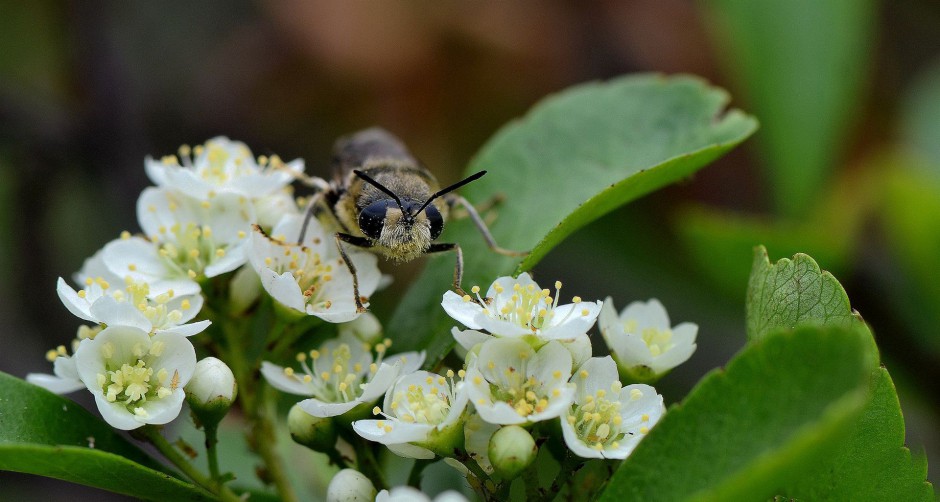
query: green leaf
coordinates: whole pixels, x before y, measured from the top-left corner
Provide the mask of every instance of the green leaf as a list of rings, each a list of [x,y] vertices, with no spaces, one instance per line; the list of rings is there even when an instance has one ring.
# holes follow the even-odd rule
[[[666,185],[685,178],[743,141],[756,129],[756,121],[737,110],[725,111],[729,95],[696,78],[683,76],[636,75],[605,82],[581,85],[550,97],[535,107],[527,116],[504,127],[483,148],[470,165],[468,173],[486,169],[490,173],[462,191],[469,201],[479,204],[500,195],[506,198],[496,209],[496,219],[490,228],[501,247],[532,251],[524,260],[495,254],[488,249],[469,220],[450,220],[441,242],[458,242],[465,251],[465,290],[476,283],[485,288],[499,276],[530,269],[564,237],[616,207]],[[388,327],[400,350],[426,348],[432,361],[447,351],[452,343],[449,329],[452,325],[439,306],[443,292],[451,285],[454,267],[453,255],[432,259],[424,273],[402,302]]]
[[[831,170],[838,162],[857,110],[871,52],[871,44],[877,4],[872,0],[754,0],[745,2],[732,0],[705,0],[703,4],[715,39],[730,71],[739,83],[747,101],[761,121],[763,129],[756,139],[762,151],[777,206],[784,215],[795,216],[810,214],[813,201],[825,185]]]
[[[782,496],[799,500],[880,500],[935,501],[933,487],[927,480],[927,458],[922,455],[912,457],[911,452],[904,446],[905,430],[903,418],[894,385],[886,369],[880,368],[875,372],[874,391],[863,412],[861,419],[852,426],[849,439],[840,445],[836,453],[826,458],[822,465],[802,478],[795,480],[779,492]]]
[[[177,478],[170,471],[123,438],[112,428],[75,403],[0,371],[0,470],[22,472],[60,479],[146,499],[163,500],[214,500],[209,493]]]
[[[763,337],[771,330],[782,327],[790,328],[809,323],[843,326],[861,322],[851,309],[847,295],[841,285],[829,272],[821,271],[817,263],[808,255],[796,254],[793,259],[781,259],[775,265],[770,264],[766,249],[759,247],[754,251],[753,267],[748,287],[746,320],[748,340],[754,341]]]
[[[647,501],[708,500],[767,500],[783,486],[808,474],[833,451],[846,434],[847,427],[860,413],[869,393],[869,378],[877,360],[871,349],[869,333],[860,326],[803,326],[794,330],[780,329],[769,332],[760,340],[747,346],[722,370],[712,371],[695,387],[681,404],[673,406],[612,477],[608,488],[601,497],[601,501],[642,500]]]

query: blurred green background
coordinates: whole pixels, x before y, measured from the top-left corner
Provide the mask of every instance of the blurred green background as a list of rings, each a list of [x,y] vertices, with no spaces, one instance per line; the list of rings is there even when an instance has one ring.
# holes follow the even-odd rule
[[[160,156],[220,134],[246,142],[256,153],[306,159],[308,173],[326,176],[331,145],[336,136],[376,124],[397,133],[444,183],[455,181],[472,155],[493,132],[546,95],[577,83],[633,72],[694,73],[730,90],[734,105],[758,117],[762,127],[751,141],[683,184],[658,192],[607,216],[570,238],[535,269],[539,278],[564,280],[566,290],[586,298],[613,296],[617,305],[658,296],[674,320],[699,323],[698,352],[657,386],[669,401],[678,401],[705,372],[723,363],[744,344],[744,296],[752,246],[765,243],[773,259],[807,251],[844,284],[855,307],[874,328],[886,365],[898,384],[910,448],[928,452],[934,482],[940,457],[940,159],[940,4],[934,0],[757,0],[545,2],[143,2],[69,2],[0,0],[0,282],[0,369],[21,377],[31,371],[49,372],[45,351],[72,338],[78,323],[55,297],[55,279],[76,272],[83,260],[124,229],[136,231],[135,200],[148,181],[142,168],[145,155]],[[101,497],[100,492],[28,476],[1,473],[4,500],[41,496],[49,500]],[[419,263],[384,267],[398,276],[394,287],[375,299],[377,313],[389,312]]]

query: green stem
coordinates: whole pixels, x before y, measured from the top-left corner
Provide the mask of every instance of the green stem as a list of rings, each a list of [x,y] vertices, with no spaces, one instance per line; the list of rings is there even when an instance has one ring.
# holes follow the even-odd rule
[[[387,489],[388,487],[377,460],[374,455],[374,452],[370,445],[360,438],[347,438],[353,446],[356,456],[358,470],[368,478],[372,480],[377,490]]]
[[[217,445],[218,441],[217,436],[218,428],[218,424],[211,424],[213,425],[204,424],[207,458],[210,475],[214,482],[221,484],[220,474],[218,464]]]
[[[435,461],[435,459],[416,459],[416,460],[410,472],[407,483],[410,486],[420,489],[421,475],[426,467]]]
[[[276,449],[276,435],[274,421],[277,417],[275,396],[271,391],[265,392],[270,389],[260,384],[258,405],[254,418],[254,423],[252,429],[255,444],[259,455],[264,462],[269,477],[273,483],[282,501],[287,502],[296,502],[298,499],[288,478],[282,459]]]
[[[140,433],[166,458],[197,484],[219,497],[224,502],[240,502],[241,498],[227,487],[206,476],[188,461],[186,457],[167,441],[156,427],[150,425],[140,428]]]
[[[490,492],[490,488],[486,483],[491,482],[491,478],[475,460],[465,453],[460,453],[455,458],[459,461],[467,468],[476,480],[476,483],[470,482],[471,487],[474,487],[481,499],[486,501],[493,500],[493,493]]]

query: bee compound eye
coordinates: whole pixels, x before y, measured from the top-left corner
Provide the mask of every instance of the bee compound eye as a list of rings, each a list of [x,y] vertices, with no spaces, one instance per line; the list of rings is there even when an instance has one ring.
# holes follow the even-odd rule
[[[378,239],[384,226],[386,214],[388,206],[391,201],[383,201],[374,202],[363,209],[360,213],[358,219],[359,227],[363,234],[373,239]]]
[[[425,212],[430,223],[430,235],[432,240],[437,238],[442,233],[444,224],[443,217],[437,208],[432,203],[425,208]]]

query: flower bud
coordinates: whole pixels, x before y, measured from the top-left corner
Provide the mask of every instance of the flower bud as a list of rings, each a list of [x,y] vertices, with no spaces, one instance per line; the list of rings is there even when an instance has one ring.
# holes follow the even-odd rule
[[[188,402],[192,411],[203,425],[208,424],[217,424],[228,411],[237,394],[237,387],[234,376],[230,368],[222,361],[213,357],[206,357],[196,363],[192,378],[185,387]]]
[[[536,457],[538,450],[530,433],[520,426],[510,425],[501,428],[491,437],[488,448],[488,457],[496,473],[505,479],[513,479],[533,463]]]
[[[352,321],[340,324],[338,329],[340,336],[344,336],[353,335],[364,342],[375,345],[381,341],[383,332],[382,327],[377,317],[370,312],[365,312]]]
[[[356,470],[347,468],[340,471],[333,477],[328,486],[326,498],[327,502],[350,502],[371,501],[375,499],[377,493],[371,481],[364,475]]]
[[[237,315],[243,313],[250,308],[259,297],[262,289],[260,278],[255,270],[250,266],[242,266],[234,275],[230,284],[229,295],[229,301],[231,312]]]
[[[314,417],[295,404],[289,411],[287,419],[289,431],[293,440],[299,444],[306,446],[316,451],[325,451],[333,449],[336,443],[337,434],[331,417]]]

